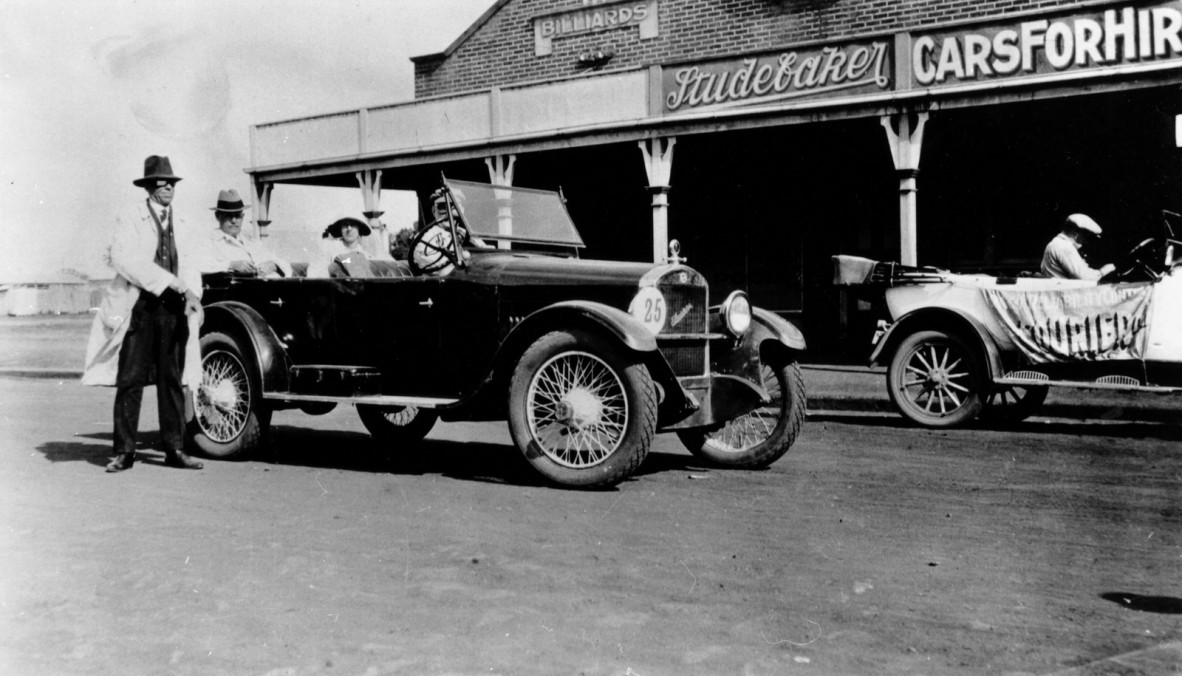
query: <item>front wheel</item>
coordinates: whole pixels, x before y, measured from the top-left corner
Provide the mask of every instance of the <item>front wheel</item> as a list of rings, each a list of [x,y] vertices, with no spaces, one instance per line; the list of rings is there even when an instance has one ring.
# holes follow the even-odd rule
[[[718,466],[738,468],[755,468],[770,465],[784,455],[796,440],[805,418],[806,400],[803,379],[799,365],[785,360],[764,361],[761,367],[763,384],[770,397],[769,402],[711,432],[699,430],[681,430],[678,434],[684,445],[696,456]]]
[[[655,431],[657,412],[657,390],[646,367],[618,346],[598,336],[576,331],[556,331],[544,335],[525,351],[513,375],[509,391],[509,423],[513,440],[530,465],[550,481],[567,486],[611,486],[633,474],[648,454]]]
[[[200,341],[202,357],[202,381],[193,397],[194,415],[189,424],[192,443],[205,455],[214,458],[228,458],[249,453],[259,447],[270,421],[270,409],[262,406],[260,388],[248,369],[246,358],[236,341],[228,335],[214,332],[203,336]]]
[[[935,330],[917,331],[905,338],[897,349],[888,369],[887,377],[889,398],[903,416],[926,427],[945,428],[964,424],[976,417],[982,407],[981,363],[975,351],[957,336]]]

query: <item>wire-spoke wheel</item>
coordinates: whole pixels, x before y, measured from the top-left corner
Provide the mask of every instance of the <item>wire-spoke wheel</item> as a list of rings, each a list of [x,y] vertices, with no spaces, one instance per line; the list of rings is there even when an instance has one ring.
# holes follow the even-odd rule
[[[243,354],[234,340],[225,334],[211,333],[201,338],[202,362],[202,382],[194,393],[193,418],[190,423],[192,441],[206,456],[226,458],[247,452],[258,446],[270,418],[268,410],[260,406],[258,388],[252,378]]]
[[[396,446],[415,444],[423,439],[430,431],[438,418],[434,411],[413,406],[382,406],[359,404],[357,410],[361,421],[374,438],[382,442]]]
[[[719,466],[751,468],[769,465],[784,455],[796,440],[804,420],[806,407],[804,384],[799,365],[785,360],[765,359],[761,366],[762,382],[771,400],[748,413],[729,421],[715,431],[685,430],[678,433],[684,445],[695,455]]]
[[[550,480],[566,485],[595,486],[616,484],[636,470],[646,456],[656,427],[656,389],[646,368],[610,342],[588,334],[576,332],[553,332],[541,337],[525,352],[514,374],[510,389],[510,428],[515,442],[531,465]]]
[[[950,427],[962,424],[976,417],[982,406],[980,362],[973,350],[957,336],[934,330],[916,332],[903,340],[892,359],[887,375],[889,396],[896,407],[906,418],[928,427]]]
[[[990,392],[983,405],[980,415],[982,422],[997,424],[1017,423],[1034,414],[1043,404],[1048,394],[1049,386],[999,385]]]

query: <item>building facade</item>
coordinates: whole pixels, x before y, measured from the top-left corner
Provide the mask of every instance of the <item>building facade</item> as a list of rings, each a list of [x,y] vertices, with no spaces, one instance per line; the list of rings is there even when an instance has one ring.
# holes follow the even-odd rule
[[[429,191],[439,175],[563,190],[593,257],[660,260],[671,237],[718,288],[745,287],[756,303],[790,317],[804,328],[819,358],[864,359],[877,310],[871,299],[854,298],[833,287],[830,257],[838,253],[964,270],[1011,274],[1036,269],[1043,247],[1070,212],[1088,212],[1105,227],[1103,260],[1156,232],[1160,209],[1182,210],[1182,154],[1174,138],[1182,105],[1182,0],[1135,2],[984,0],[500,0],[443,52],[415,58],[415,101],[256,126],[252,131],[252,168],[262,223],[274,184],[303,183],[360,188],[376,224],[382,187]]]

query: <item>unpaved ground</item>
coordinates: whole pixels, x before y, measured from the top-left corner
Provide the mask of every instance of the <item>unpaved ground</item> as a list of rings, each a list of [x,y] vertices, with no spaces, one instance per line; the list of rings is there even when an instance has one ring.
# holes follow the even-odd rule
[[[0,674],[866,674],[1049,673],[1122,655],[1137,664],[1118,673],[1161,673],[1182,656],[1182,501],[1178,427],[1135,423],[1035,423],[1014,432],[924,432],[902,427],[892,417],[811,417],[797,450],[765,472],[704,470],[664,437],[638,477],[609,492],[575,492],[539,486],[518,465],[503,425],[440,425],[421,449],[388,469],[349,408],[316,419],[294,411],[277,413],[273,461],[211,462],[199,473],[164,468],[155,454],[125,474],[105,475],[111,392],[53,380],[0,378],[0,513]],[[1108,661],[1081,673],[1117,673]],[[154,410],[147,405],[143,428],[155,430]]]
[[[142,415],[147,460],[124,474],[106,475],[112,393],[62,379],[0,377],[0,674],[631,674],[903,674],[1004,673],[1153,674],[1182,672],[1182,427],[1172,424],[1042,419],[1009,431],[932,432],[905,428],[896,416],[812,413],[795,451],[764,473],[700,468],[671,438],[662,438],[638,477],[609,492],[575,492],[541,486],[519,466],[503,424],[439,425],[420,449],[396,451],[390,465],[347,406],[320,418],[280,411],[269,456],[242,462],[210,462],[200,473],[167,469],[151,449],[157,422],[149,395]],[[68,369],[86,324],[77,320],[23,320],[0,326],[0,369]]]

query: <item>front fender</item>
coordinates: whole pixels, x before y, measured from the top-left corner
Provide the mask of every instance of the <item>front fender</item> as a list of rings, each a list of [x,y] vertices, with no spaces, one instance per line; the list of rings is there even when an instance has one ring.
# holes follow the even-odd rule
[[[885,365],[893,356],[900,342],[907,336],[917,331],[926,330],[939,330],[956,334],[978,348],[980,354],[984,355],[990,381],[1000,378],[1004,373],[1000,352],[983,324],[976,319],[960,311],[942,307],[940,308],[921,308],[903,316],[892,325],[879,341],[870,358],[870,365]]]
[[[750,328],[739,339],[728,335],[711,341],[711,368],[714,373],[734,375],[751,380],[762,388],[761,365],[761,352],[778,353],[786,360],[794,360],[794,353],[807,349],[804,337],[797,327],[772,312],[759,308],[752,308],[752,320]],[[724,321],[718,312],[714,312],[711,318],[711,330],[725,334]]]
[[[776,340],[788,348],[795,351],[806,351],[806,342],[803,334],[796,326],[770,311],[757,307],[752,307],[752,313],[753,317],[752,330],[760,330],[762,334],[758,337],[761,343],[765,340]]]
[[[246,304],[234,301],[222,301],[204,307],[204,322],[201,330],[203,335],[212,332],[222,332],[237,340],[243,349],[249,349],[258,378],[264,392],[289,390],[287,352],[262,315]]]
[[[644,324],[628,313],[612,306],[596,302],[575,300],[555,303],[538,310],[528,316],[515,327],[511,335],[537,335],[545,331],[539,327],[552,325],[560,327],[568,326],[581,320],[588,321],[609,332],[631,350],[639,352],[652,352],[657,350],[657,340]],[[569,321],[572,316],[577,320],[573,322]]]

